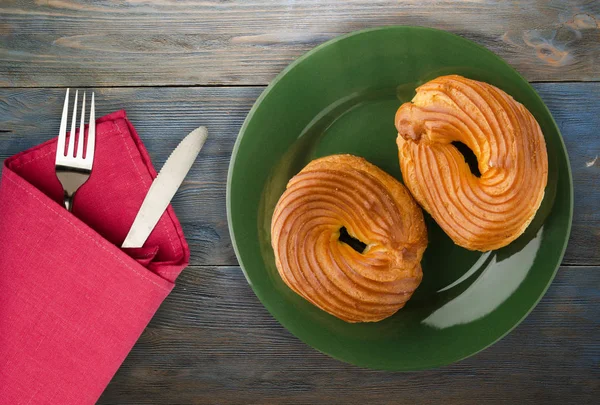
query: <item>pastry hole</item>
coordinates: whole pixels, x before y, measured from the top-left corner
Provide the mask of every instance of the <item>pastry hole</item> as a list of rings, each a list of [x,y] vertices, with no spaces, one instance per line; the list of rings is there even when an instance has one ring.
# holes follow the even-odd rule
[[[477,158],[473,152],[468,146],[463,143],[458,141],[451,142],[456,148],[463,156],[465,161],[468,165],[472,174],[477,177],[482,177],[478,167],[478,163]]]
[[[353,249],[359,253],[363,253],[367,245],[361,241],[353,237],[348,233],[346,228],[342,227],[339,232],[340,234],[339,241],[348,245]]]

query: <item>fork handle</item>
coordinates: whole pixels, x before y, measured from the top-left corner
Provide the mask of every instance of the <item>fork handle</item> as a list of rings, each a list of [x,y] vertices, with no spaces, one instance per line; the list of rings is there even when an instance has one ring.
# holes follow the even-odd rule
[[[66,193],[65,192],[63,199],[64,205],[66,209],[70,212],[72,212],[73,202],[73,195],[69,195]]]

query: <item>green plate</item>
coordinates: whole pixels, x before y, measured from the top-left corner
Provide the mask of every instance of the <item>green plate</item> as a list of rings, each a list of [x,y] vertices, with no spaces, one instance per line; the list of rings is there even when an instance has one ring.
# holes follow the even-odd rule
[[[474,354],[496,342],[523,320],[541,298],[553,279],[563,256],[570,231],[573,202],[572,180],[568,158],[560,133],[548,109],[527,81],[495,54],[465,39],[442,31],[416,27],[388,27],[357,32],[334,39],[312,50],[287,67],[261,95],[250,112],[241,130],[232,154],[227,189],[227,208],[230,232],[239,262],[251,286],[262,303],[281,324],[307,344],[335,358],[364,367],[393,370],[419,370],[449,364]],[[392,317],[377,323],[348,324],[320,310],[291,291],[278,275],[270,242],[270,221],[273,210],[289,179],[315,158],[338,153],[348,153],[361,156],[401,180],[395,139],[394,114],[399,106],[412,98],[417,86],[438,76],[453,73],[490,83],[504,90],[529,109],[540,124],[546,139],[549,161],[549,178],[544,201],[533,222],[521,237],[505,248],[485,253],[468,251],[455,245],[426,214],[429,242],[423,261],[423,281],[408,304]]]

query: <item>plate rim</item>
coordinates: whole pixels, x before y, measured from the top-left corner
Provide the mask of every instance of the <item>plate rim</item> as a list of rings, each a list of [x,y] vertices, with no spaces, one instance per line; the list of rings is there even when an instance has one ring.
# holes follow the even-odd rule
[[[347,364],[367,369],[404,372],[419,371],[433,369],[457,363],[473,356],[492,346],[505,337],[524,321],[537,306],[553,282],[562,264],[571,234],[574,208],[574,190],[570,158],[560,129],[548,107],[530,82],[526,79],[513,67],[501,57],[484,46],[461,36],[444,30],[428,27],[408,25],[389,25],[362,29],[337,36],[312,48],[293,61],[275,76],[255,101],[248,113],[238,133],[231,155],[228,167],[226,190],[226,207],[227,223],[231,242],[240,268],[253,292],[266,310],[285,329],[295,337],[311,348],[330,357]],[[322,49],[350,37],[357,36],[376,31],[391,31],[401,29],[434,32],[438,34],[450,36],[465,42],[494,57],[517,75],[535,96],[549,117],[559,137],[561,147],[566,159],[569,197],[568,221],[566,229],[566,237],[557,262],[551,276],[542,291],[522,317],[498,337],[480,349],[451,361],[431,362],[421,367],[400,368],[369,364],[361,361],[351,362],[338,356],[319,349],[294,332],[281,320],[277,317],[265,303],[261,294],[255,289],[246,269],[238,248],[232,221],[232,215],[231,186],[236,158],[242,141],[251,120],[263,101],[288,72]]]

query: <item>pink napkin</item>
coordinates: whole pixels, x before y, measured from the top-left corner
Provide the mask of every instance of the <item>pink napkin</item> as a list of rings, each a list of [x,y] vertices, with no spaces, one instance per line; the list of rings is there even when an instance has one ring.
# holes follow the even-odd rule
[[[92,404],[96,401],[162,302],[173,288],[175,279],[189,262],[189,250],[180,225],[170,206],[142,249],[119,249],[156,174],[146,150],[123,110],[98,119],[95,159],[91,177],[75,195],[73,214],[62,208],[62,188],[54,173],[55,139],[7,159],[4,163],[0,185],[0,404]]]

